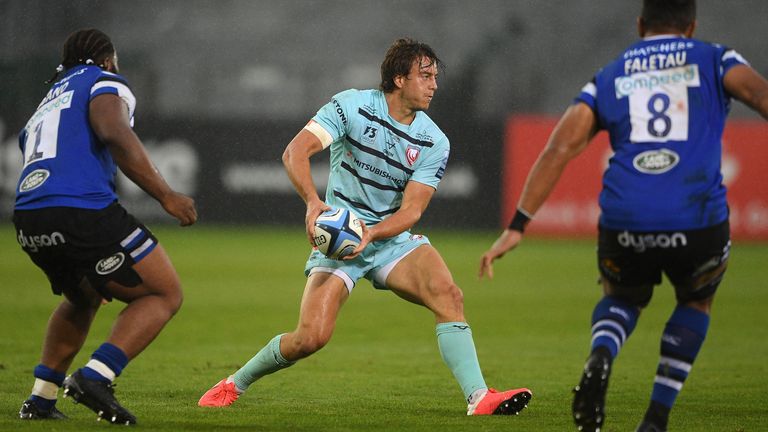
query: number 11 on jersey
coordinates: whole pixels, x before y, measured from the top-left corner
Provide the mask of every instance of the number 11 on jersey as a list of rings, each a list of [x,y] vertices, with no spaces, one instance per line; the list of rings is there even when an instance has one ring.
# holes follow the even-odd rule
[[[74,91],[68,91],[63,93],[54,99],[41,106],[26,125],[26,136],[24,142],[24,166],[39,160],[52,158],[56,157],[57,151],[58,133],[61,114],[63,110],[70,108]]]

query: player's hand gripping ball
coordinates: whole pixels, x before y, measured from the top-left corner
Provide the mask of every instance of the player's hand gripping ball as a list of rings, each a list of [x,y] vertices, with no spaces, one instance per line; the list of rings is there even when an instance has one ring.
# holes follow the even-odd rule
[[[331,209],[321,214],[317,219],[315,223],[315,232],[314,243],[318,250],[329,258],[338,260],[350,254],[360,243],[363,233],[361,222],[353,213],[346,209]]]

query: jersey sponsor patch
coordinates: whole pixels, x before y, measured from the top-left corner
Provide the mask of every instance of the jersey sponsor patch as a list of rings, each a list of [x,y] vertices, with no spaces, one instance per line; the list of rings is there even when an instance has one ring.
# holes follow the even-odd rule
[[[675,152],[671,150],[662,148],[662,149],[646,151],[639,154],[633,159],[633,166],[639,171],[648,174],[662,174],[672,169],[679,163],[680,159],[679,155]]]
[[[35,189],[41,186],[50,176],[50,172],[45,169],[36,169],[28,174],[21,182],[19,188],[19,192],[22,193],[30,191]]]
[[[420,151],[419,147],[410,144],[406,150],[406,159],[410,166],[414,164],[418,157],[420,153]]]
[[[614,82],[617,99],[628,98],[631,127],[630,141],[635,142],[664,142],[672,140],[683,141],[688,140],[689,113],[688,88],[701,86],[698,65],[694,64],[670,69],[635,73],[628,76],[617,77]]]
[[[118,252],[118,253],[98,261],[95,267],[96,272],[101,275],[106,275],[111,273],[115,271],[122,265],[125,260],[125,256],[123,252]]]

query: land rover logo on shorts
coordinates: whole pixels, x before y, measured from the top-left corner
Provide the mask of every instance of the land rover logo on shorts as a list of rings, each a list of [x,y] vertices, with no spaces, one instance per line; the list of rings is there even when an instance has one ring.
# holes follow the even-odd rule
[[[50,171],[43,169],[36,169],[28,174],[21,182],[19,188],[19,192],[27,192],[35,189],[42,185],[47,179],[50,175]]]
[[[668,149],[659,149],[640,153],[634,158],[633,163],[634,167],[639,171],[648,174],[660,174],[669,171],[675,166],[676,166],[680,159],[679,155],[673,151]]]
[[[95,269],[97,273],[101,275],[105,275],[113,272],[119,268],[125,260],[125,255],[121,252],[106,258],[100,260],[96,265]]]

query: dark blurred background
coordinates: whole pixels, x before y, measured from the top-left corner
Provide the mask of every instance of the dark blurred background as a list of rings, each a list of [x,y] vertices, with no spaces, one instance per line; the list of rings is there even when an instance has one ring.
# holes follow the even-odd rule
[[[303,203],[294,193],[279,160],[284,147],[314,113],[335,93],[348,88],[378,87],[380,62],[393,39],[407,35],[431,44],[447,66],[439,81],[440,88],[429,114],[451,138],[452,152],[447,174],[422,222],[431,226],[487,228],[500,226],[499,207],[502,144],[505,124],[511,115],[532,113],[559,116],[594,72],[637,38],[635,21],[642,1],[590,0],[553,1],[495,0],[414,0],[410,1],[294,0],[271,1],[219,0],[108,1],[0,0],[0,216],[7,221],[13,206],[13,194],[21,163],[15,137],[47,90],[44,83],[59,62],[62,42],[72,30],[95,26],[110,35],[117,48],[122,70],[138,99],[136,129],[162,173],[174,187],[197,198],[203,223],[303,224]],[[768,0],[699,1],[697,37],[734,47],[762,74],[768,77]],[[122,201],[132,212],[147,220],[170,221],[155,203],[122,177],[119,182]],[[314,163],[318,187],[324,189],[327,172],[327,153]],[[758,118],[740,104],[735,104],[731,118]]]

